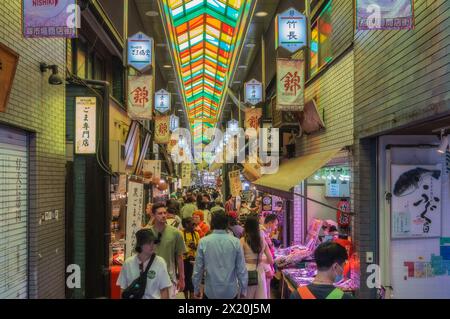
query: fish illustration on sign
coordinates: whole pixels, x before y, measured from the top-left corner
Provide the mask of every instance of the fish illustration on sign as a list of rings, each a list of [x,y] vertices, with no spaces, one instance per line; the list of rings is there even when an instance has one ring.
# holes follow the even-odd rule
[[[419,188],[419,185],[423,178],[427,176],[431,176],[437,180],[440,178],[441,172],[440,170],[430,170],[418,167],[408,171],[400,175],[400,176],[396,182],[394,188],[394,195],[398,197],[404,196],[410,194]]]

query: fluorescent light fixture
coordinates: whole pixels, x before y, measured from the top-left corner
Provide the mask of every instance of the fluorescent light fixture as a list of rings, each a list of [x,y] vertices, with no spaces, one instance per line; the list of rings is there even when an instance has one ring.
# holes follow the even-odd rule
[[[254,43],[248,43],[244,45],[246,46],[244,47],[249,48],[253,48],[257,45]]]
[[[159,13],[157,11],[152,10],[148,11],[144,14],[150,17],[155,17],[159,16]]]
[[[159,47],[165,47],[168,45],[165,43],[157,43],[156,46]]]
[[[449,145],[449,136],[447,135],[443,136],[442,135],[441,142],[440,146],[437,151],[442,154],[445,154],[447,149]]]
[[[265,17],[269,14],[268,13],[264,11],[260,11],[258,12],[257,13],[256,11],[255,16],[260,17]]]
[[[238,68],[241,69],[245,69],[248,67],[245,65],[239,65]]]
[[[172,68],[172,65],[166,64],[167,65],[163,65],[163,68],[170,69],[168,68]]]

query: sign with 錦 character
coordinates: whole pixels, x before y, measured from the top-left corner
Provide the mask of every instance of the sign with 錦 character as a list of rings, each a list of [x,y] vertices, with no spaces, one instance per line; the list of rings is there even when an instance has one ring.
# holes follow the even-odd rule
[[[128,39],[128,64],[137,70],[142,71],[148,68],[152,65],[153,43],[153,39],[141,32],[139,32],[134,35]]]
[[[291,52],[294,52],[298,50],[307,45],[307,20],[305,16],[294,8],[290,8],[277,16],[276,32],[277,40],[277,46],[282,47]]]
[[[155,119],[155,125],[154,142],[158,144],[168,144],[170,139],[169,120],[169,116],[156,116]]]
[[[76,102],[75,109],[76,107],[75,140],[75,154],[96,154],[96,97],[76,97]]]
[[[245,128],[252,128],[256,130],[257,132],[259,129],[259,125],[260,119],[262,115],[262,109],[260,108],[247,108],[245,111]]]
[[[162,114],[166,113],[170,110],[171,106],[171,97],[169,92],[163,89],[161,89],[155,93],[155,110]]]
[[[230,171],[229,174],[230,192],[232,196],[239,196],[241,191],[242,191],[242,185],[240,177],[240,170]]]
[[[80,26],[81,14],[79,7],[77,5],[76,0],[22,0],[22,26],[23,36],[26,38],[75,38],[77,35],[77,30]]]
[[[128,112],[130,117],[135,120],[151,120],[152,118],[153,76],[149,75],[143,75],[141,76],[128,76]]]
[[[414,0],[356,0],[356,26],[357,30],[389,30],[410,29],[414,29]]]
[[[253,79],[248,82],[245,83],[245,91],[244,89],[245,95],[245,103],[248,103],[252,105],[256,105],[262,101],[262,83],[254,79]]]
[[[19,55],[15,52],[1,43],[0,44],[0,112],[4,112],[6,109],[8,103],[9,97],[12,87],[19,58]]]
[[[127,204],[126,227],[126,235],[125,258],[129,258],[132,254],[136,245],[136,232],[142,228],[143,219],[144,203],[144,184],[131,181],[129,181],[128,186],[128,200]]]
[[[304,61],[299,59],[277,59],[277,84],[276,105],[276,109],[280,111],[302,111],[304,106]]]

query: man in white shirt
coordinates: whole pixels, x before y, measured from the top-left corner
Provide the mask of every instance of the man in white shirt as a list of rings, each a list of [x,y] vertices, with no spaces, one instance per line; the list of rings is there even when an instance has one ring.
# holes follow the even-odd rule
[[[154,253],[155,240],[157,239],[152,231],[148,229],[141,229],[136,234],[136,244],[135,251],[138,253],[128,258],[123,265],[116,284],[121,287],[122,292],[136,279],[144,272]],[[169,289],[172,285],[167,269],[166,261],[161,257],[157,256],[156,255],[148,271],[146,287],[143,299],[169,299]]]

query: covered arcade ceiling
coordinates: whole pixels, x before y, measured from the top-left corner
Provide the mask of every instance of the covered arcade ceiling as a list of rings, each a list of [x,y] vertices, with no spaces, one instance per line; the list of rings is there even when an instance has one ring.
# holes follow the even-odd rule
[[[194,138],[194,142],[208,142],[204,134],[205,130],[216,125],[226,98],[226,94],[229,82],[236,63],[245,34],[249,16],[253,7],[253,0],[160,0],[160,6],[165,24],[165,30],[170,40],[171,52],[175,65],[186,111]]]

